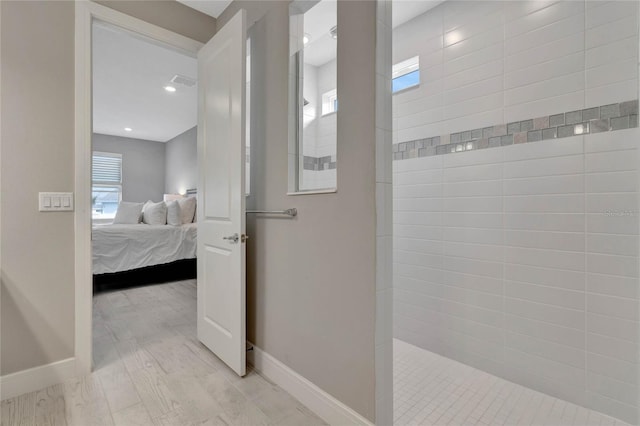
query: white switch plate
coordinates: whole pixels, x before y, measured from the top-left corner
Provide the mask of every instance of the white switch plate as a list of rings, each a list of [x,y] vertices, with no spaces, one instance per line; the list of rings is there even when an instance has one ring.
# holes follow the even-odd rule
[[[72,192],[39,192],[39,211],[43,212],[62,211],[74,211],[74,197]]]

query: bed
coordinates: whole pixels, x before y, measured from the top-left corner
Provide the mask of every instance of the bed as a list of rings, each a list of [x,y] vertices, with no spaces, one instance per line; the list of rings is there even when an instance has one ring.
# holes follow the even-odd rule
[[[94,226],[92,233],[94,292],[118,288],[196,278],[197,223],[189,223],[179,226],[138,224],[124,225],[102,225]]]

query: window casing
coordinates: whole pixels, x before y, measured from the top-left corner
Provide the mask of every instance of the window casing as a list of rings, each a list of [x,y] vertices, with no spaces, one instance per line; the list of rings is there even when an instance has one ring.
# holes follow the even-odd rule
[[[415,56],[399,63],[393,66],[392,71],[392,93],[396,93],[411,88],[419,86],[420,82],[419,56]]]
[[[114,219],[118,205],[122,199],[122,154],[99,152],[95,151],[92,156],[92,219]]]

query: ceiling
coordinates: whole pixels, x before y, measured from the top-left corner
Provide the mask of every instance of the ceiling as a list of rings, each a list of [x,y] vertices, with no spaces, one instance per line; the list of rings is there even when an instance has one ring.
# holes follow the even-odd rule
[[[94,23],[93,36],[93,132],[104,134],[165,142],[193,127],[197,124],[197,85],[189,88],[185,86],[175,85],[177,91],[171,94],[163,89],[176,74],[197,78],[197,60],[167,47],[103,23]],[[130,132],[124,131],[125,127],[132,128]]]
[[[232,0],[178,0],[179,2],[184,4],[194,9],[211,16],[217,18],[225,10],[228,5],[232,3]]]
[[[304,62],[314,66],[321,66],[335,58],[337,53],[336,40],[329,35],[329,30],[337,24],[336,0],[322,0],[317,4],[310,8],[304,15],[304,32],[309,38],[309,42],[305,45],[304,56]],[[443,2],[443,0],[394,0],[392,3],[393,10],[392,17],[392,24],[393,28],[403,24],[416,17],[424,13]]]

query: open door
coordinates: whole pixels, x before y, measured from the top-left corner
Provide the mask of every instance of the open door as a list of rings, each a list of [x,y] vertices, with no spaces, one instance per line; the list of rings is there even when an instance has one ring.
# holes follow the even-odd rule
[[[245,127],[246,17],[244,10],[240,10],[198,53],[199,103],[198,116],[198,164],[199,184],[198,188],[197,311],[197,338],[239,375],[244,376],[246,372],[246,359],[245,214],[244,182],[245,178]]]

